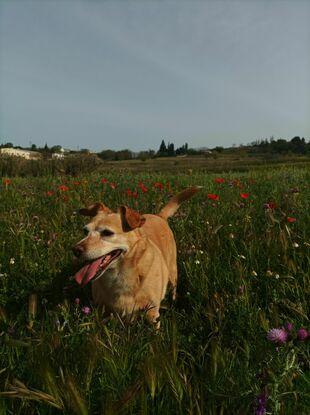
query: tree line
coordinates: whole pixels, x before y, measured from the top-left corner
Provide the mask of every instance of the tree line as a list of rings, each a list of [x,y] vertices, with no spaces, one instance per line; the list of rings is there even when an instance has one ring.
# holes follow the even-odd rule
[[[305,138],[301,138],[296,136],[290,140],[280,139],[275,140],[273,137],[269,139],[256,140],[245,146],[243,145],[226,148],[218,146],[210,149],[211,150],[189,148],[188,142],[176,148],[174,143],[169,141],[166,143],[163,138],[157,151],[151,149],[134,153],[128,149],[117,150],[105,149],[95,154],[103,160],[111,161],[137,159],[144,160],[159,157],[172,157],[192,155],[206,155],[210,153],[215,154],[224,152],[228,153],[241,151],[245,150],[250,153],[273,154],[288,154],[290,153],[304,155],[310,154],[310,141],[306,142]],[[8,147],[26,150],[37,151],[48,157],[51,154],[61,152],[63,146],[57,145],[49,147],[46,143],[44,147],[38,147],[34,144],[25,148],[19,146],[15,146],[10,141],[0,145],[0,148]],[[89,149],[82,149],[77,151],[68,151],[67,154],[90,154]]]

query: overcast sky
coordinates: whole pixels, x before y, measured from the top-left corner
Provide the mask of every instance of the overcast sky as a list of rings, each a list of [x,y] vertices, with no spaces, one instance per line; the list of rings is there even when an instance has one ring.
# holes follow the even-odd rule
[[[210,1],[54,1],[0,0],[0,138],[2,142],[8,140],[20,145],[60,144],[68,148],[88,148],[93,150],[129,148],[133,150],[157,149],[162,138],[180,145],[187,141],[192,147],[240,144],[264,137],[289,138],[299,135],[310,139],[310,0]]]

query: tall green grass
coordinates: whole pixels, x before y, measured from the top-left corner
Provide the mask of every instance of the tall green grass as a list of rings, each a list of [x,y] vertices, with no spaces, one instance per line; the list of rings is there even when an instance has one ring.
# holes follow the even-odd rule
[[[310,173],[308,169],[291,167],[238,173],[224,173],[225,183],[215,183],[217,176],[194,171],[189,174],[120,174],[116,172],[104,176],[96,174],[80,177],[13,178],[1,184],[0,215],[1,240],[0,245],[0,413],[7,414],[211,414],[253,414],[258,406],[258,396],[265,392],[267,396],[267,414],[309,414],[309,342],[296,340],[296,331],[301,327],[309,328],[309,229]],[[83,219],[75,213],[83,205],[100,200],[113,209],[124,203],[142,212],[157,212],[173,193],[193,184],[203,185],[203,190],[190,201],[185,203],[170,223],[177,241],[179,278],[177,302],[173,303],[168,295],[161,311],[161,329],[158,334],[147,324],[142,313],[134,323],[128,325],[118,317],[106,322],[92,304],[89,287],[81,291],[70,278],[74,272],[70,247],[82,237]],[[266,337],[269,329],[282,326],[288,321],[294,324],[291,338],[283,345],[272,344]],[[127,189],[138,192],[137,199],[128,195]],[[219,194],[219,200],[208,199],[208,194]],[[91,314],[83,313],[83,306],[91,306]],[[275,209],[268,209],[264,203],[276,203]],[[149,189],[142,194],[140,180]],[[163,183],[164,189],[152,186],[157,182]],[[290,223],[288,217],[297,219]]]

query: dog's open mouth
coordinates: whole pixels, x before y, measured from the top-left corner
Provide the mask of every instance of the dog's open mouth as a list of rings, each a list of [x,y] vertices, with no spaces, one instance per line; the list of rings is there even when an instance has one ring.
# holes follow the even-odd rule
[[[82,285],[82,287],[86,286],[93,278],[98,277],[104,272],[111,263],[123,253],[123,249],[116,249],[105,255],[100,257],[85,265],[76,273],[74,277],[77,283]]]

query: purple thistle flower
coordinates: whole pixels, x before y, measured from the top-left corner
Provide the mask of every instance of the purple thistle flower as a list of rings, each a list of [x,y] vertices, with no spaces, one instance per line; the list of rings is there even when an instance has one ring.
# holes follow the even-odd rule
[[[255,412],[255,415],[265,415],[266,411],[267,394],[267,392],[265,391],[258,395],[257,399],[258,403],[257,408]]]
[[[278,343],[282,344],[286,343],[287,337],[288,336],[286,331],[282,328],[275,328],[268,331],[267,338],[268,340],[274,343]]]
[[[288,322],[286,323],[285,324],[285,329],[289,334],[293,329],[293,324],[289,322]]]
[[[84,306],[84,308],[83,306],[81,310],[85,315],[89,315],[91,312],[91,311],[90,307]]]
[[[309,336],[309,332],[304,328],[300,328],[297,332],[297,336],[298,340],[303,341],[305,341]]]

